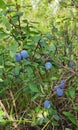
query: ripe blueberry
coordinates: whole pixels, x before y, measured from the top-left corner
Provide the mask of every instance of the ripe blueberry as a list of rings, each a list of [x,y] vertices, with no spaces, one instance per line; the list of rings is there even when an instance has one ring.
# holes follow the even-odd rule
[[[58,96],[62,96],[63,94],[63,89],[60,89],[60,88],[56,90],[56,92]]]
[[[51,62],[46,62],[45,64],[45,68],[48,70],[52,68],[52,66]]]
[[[16,61],[19,62],[21,61],[21,57],[20,53],[16,53],[15,58]]]
[[[25,59],[29,57],[28,52],[26,50],[22,50],[20,54],[21,54],[21,57]]]
[[[76,64],[72,61],[69,62],[69,67],[74,67],[75,65]]]
[[[50,108],[51,105],[49,100],[46,100],[44,103],[44,107],[46,108]]]
[[[58,86],[54,86],[54,90],[55,92],[58,88]]]
[[[60,83],[59,86],[61,89],[64,89],[65,86],[64,83]]]

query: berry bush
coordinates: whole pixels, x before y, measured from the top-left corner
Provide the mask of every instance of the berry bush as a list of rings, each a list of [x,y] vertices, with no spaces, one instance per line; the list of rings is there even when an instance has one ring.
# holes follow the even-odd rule
[[[32,130],[78,130],[78,24],[75,18],[77,16],[67,17],[54,17],[50,24],[51,28],[49,32],[45,33],[40,30],[37,23],[30,21],[24,16],[24,12],[21,11],[21,5],[17,1],[13,4],[8,4],[2,3],[4,5],[0,11],[0,129],[3,130]]]

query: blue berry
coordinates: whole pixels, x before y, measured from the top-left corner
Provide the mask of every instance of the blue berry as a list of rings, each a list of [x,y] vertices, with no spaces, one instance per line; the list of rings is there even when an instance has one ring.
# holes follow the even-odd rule
[[[16,53],[15,58],[16,61],[19,62],[21,61],[21,57],[20,53]]]
[[[69,62],[69,67],[74,67],[75,65],[76,64],[72,61]]]
[[[60,83],[59,86],[61,89],[64,89],[65,85],[64,83]]]
[[[51,62],[46,62],[45,64],[45,68],[48,70],[52,68],[52,66]]]
[[[46,100],[44,103],[44,107],[46,108],[50,108],[51,105],[49,100]]]
[[[58,86],[54,86],[54,90],[55,92],[58,88]]]
[[[62,96],[63,94],[63,89],[60,89],[60,88],[56,90],[56,92],[58,96]]]
[[[25,59],[29,57],[28,52],[26,50],[22,50],[20,54],[21,54],[21,57]]]

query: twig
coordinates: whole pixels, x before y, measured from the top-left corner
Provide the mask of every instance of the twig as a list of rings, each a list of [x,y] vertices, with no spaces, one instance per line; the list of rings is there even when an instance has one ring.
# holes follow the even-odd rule
[[[35,68],[37,74],[40,80],[42,86],[44,87],[44,84],[41,76],[37,68]]]
[[[13,24],[12,19],[10,16],[7,16],[9,20],[9,22],[16,30],[19,34],[22,34],[22,31],[17,25]]]
[[[34,53],[32,56],[32,60],[33,59],[38,48],[40,40],[42,39],[40,38],[35,48]],[[41,35],[42,37],[42,32]]]
[[[18,15],[18,20],[20,31],[21,29],[20,18]],[[16,7],[17,13],[19,10],[19,8],[16,0]]]
[[[49,59],[47,59],[55,63],[56,64],[69,72],[73,73],[73,74],[78,76],[78,72],[73,70],[74,69],[70,69],[69,67],[64,66],[58,62],[57,62],[53,59],[49,57]]]
[[[15,110],[17,120],[18,119],[17,108],[16,110],[16,105],[13,93],[12,93],[11,89],[9,89],[10,95],[11,96],[14,108]]]
[[[31,56],[34,57],[39,44],[39,42],[38,42],[34,51],[34,54]]]
[[[50,119],[44,126],[41,130],[43,130],[47,127],[50,122]]]
[[[0,105],[4,112],[5,112],[7,119],[9,119],[10,121],[10,117],[3,104],[1,100],[0,101]]]

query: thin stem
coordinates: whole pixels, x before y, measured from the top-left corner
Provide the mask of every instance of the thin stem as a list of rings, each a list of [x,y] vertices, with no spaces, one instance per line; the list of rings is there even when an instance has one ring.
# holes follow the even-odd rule
[[[9,89],[10,95],[12,99],[13,105],[16,113],[16,117],[18,120],[18,116],[17,112],[15,99],[12,91],[10,90],[12,89]]]

